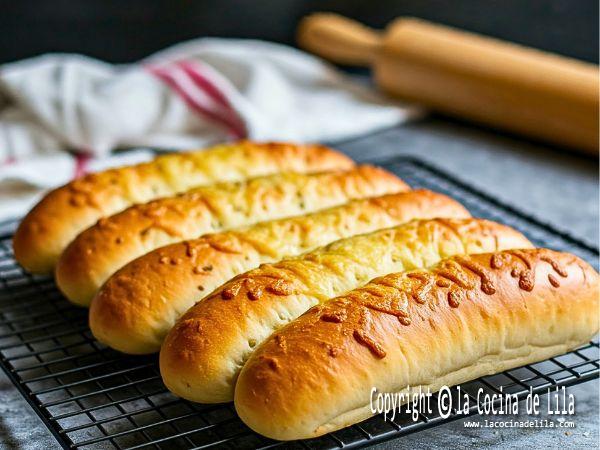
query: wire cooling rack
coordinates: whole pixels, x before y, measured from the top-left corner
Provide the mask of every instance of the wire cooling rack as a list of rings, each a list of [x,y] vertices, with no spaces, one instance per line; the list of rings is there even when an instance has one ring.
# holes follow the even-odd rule
[[[284,444],[256,435],[239,420],[232,404],[214,405],[195,404],[176,398],[168,392],[161,381],[155,356],[145,357],[126,356],[102,346],[92,336],[87,325],[87,311],[73,306],[63,298],[50,278],[33,276],[23,272],[13,259],[10,238],[14,223],[5,223],[0,228],[0,365],[34,410],[64,448],[136,449],[143,448],[259,448],[274,447],[318,449],[359,447],[394,438],[462,417],[455,412],[443,419],[438,412],[427,415],[421,414],[415,423],[407,413],[399,414],[392,422],[379,415],[364,422],[316,439]],[[464,204],[473,215],[505,223],[525,233],[535,244],[577,254],[597,267],[598,257],[597,249],[495,200],[435,168],[415,159],[397,158],[377,163],[396,173],[414,187],[424,187],[448,194]],[[591,343],[565,355],[463,384],[460,389],[472,399],[469,414],[476,414],[476,393],[480,388],[488,394],[503,392],[517,395],[522,400],[532,388],[534,393],[545,393],[549,387],[566,386],[597,378],[600,372],[598,342]],[[434,394],[432,404],[438,400]]]

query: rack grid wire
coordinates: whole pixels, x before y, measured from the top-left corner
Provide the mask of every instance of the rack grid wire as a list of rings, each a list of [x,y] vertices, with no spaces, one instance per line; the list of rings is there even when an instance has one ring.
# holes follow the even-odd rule
[[[376,416],[364,422],[318,438],[285,444],[262,437],[248,429],[239,419],[232,404],[204,405],[191,403],[175,397],[166,390],[159,375],[156,356],[134,357],[121,354],[103,346],[92,337],[87,324],[87,310],[72,306],[57,290],[51,278],[29,275],[14,262],[10,241],[15,223],[4,223],[0,228],[0,365],[63,448],[135,449],[148,448],[266,448],[277,447],[311,449],[357,448],[397,437],[464,417],[455,410],[445,419],[438,412],[428,415],[420,414],[416,422],[407,413],[399,413],[393,421]],[[397,174],[414,187],[422,187],[448,194],[465,205],[473,215],[505,223],[523,232],[537,245],[574,253],[598,267],[598,249],[506,205],[436,168],[417,159],[401,157],[375,162]],[[592,342],[568,354],[463,384],[460,389],[472,399],[469,414],[477,413],[476,393],[480,387],[486,393],[512,393],[522,400],[529,392],[544,393],[549,388],[567,386],[598,378],[600,370],[598,341]],[[431,403],[436,404],[437,398],[434,394]]]

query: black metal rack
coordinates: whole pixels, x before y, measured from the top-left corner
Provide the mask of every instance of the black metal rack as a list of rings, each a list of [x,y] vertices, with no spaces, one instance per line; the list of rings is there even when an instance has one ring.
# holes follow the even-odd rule
[[[61,295],[50,278],[33,276],[23,272],[13,259],[10,238],[14,223],[5,223],[0,228],[0,365],[34,410],[64,448],[207,448],[276,447],[284,444],[257,435],[242,424],[231,404],[215,405],[194,404],[177,398],[170,394],[161,382],[156,357],[131,357],[111,350],[96,342],[87,327],[87,311],[71,305]],[[598,267],[598,249],[501,203],[437,169],[415,159],[396,158],[376,162],[396,173],[414,187],[424,187],[448,194],[464,204],[474,215],[502,222],[524,232],[535,244],[577,254]],[[507,392],[523,398],[532,388],[534,393],[545,392],[548,387],[566,386],[597,378],[600,372],[598,342],[591,343],[565,355],[464,384],[460,387],[475,400],[475,392],[480,388],[489,393]],[[422,415],[414,423],[408,414],[399,414],[394,421],[384,421],[382,416],[377,416],[362,423],[316,439],[285,444],[285,448],[355,448],[394,438],[463,417],[454,411],[447,419],[438,414]],[[472,402],[470,414],[476,413],[476,403]]]

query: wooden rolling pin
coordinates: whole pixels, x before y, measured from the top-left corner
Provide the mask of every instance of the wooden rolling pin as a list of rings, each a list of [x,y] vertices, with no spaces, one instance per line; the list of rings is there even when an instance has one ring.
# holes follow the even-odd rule
[[[400,18],[391,23],[382,34],[351,20],[332,14],[316,14],[306,18],[301,22],[298,32],[299,44],[306,49],[337,63],[373,67],[376,84],[385,92],[401,98],[419,103],[446,114],[471,120],[594,155],[598,154],[599,91],[598,66],[494,39],[411,18]]]

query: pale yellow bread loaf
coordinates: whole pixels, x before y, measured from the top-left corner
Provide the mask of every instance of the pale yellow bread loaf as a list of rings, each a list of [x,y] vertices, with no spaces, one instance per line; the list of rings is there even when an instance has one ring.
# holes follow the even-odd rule
[[[209,235],[159,248],[127,264],[107,280],[92,302],[89,317],[91,330],[98,340],[120,351],[137,354],[157,352],[166,334],[181,315],[217,287],[236,275],[256,267],[262,263],[271,262],[306,252],[339,239],[397,225],[413,219],[441,217],[464,218],[469,217],[468,211],[461,205],[447,196],[424,190],[416,190],[407,192],[351,201],[343,205],[301,216],[260,223],[252,226]]]
[[[284,173],[235,182],[220,183],[195,189],[177,196],[155,200],[149,203],[133,206],[115,215],[103,219],[80,234],[68,246],[59,259],[56,269],[56,281],[59,288],[70,301],[87,307],[102,284],[116,271],[130,261],[161,246],[215,232],[268,220],[291,216],[342,204],[352,199],[409,190],[408,186],[390,172],[371,166],[361,166],[350,170],[310,174]]]
[[[529,241],[519,233],[510,228],[493,222],[477,219],[437,219],[411,222],[407,224],[341,240],[301,256],[272,264],[267,264],[239,276],[220,287],[181,317],[166,337],[160,353],[160,370],[165,384],[173,393],[190,400],[206,403],[232,401],[235,380],[243,364],[256,347],[276,330],[299,316],[316,304],[363,285],[373,278],[391,272],[429,266],[450,255],[495,251],[499,249],[530,247]]]
[[[573,255],[541,249],[452,257],[430,269],[387,275],[363,287],[314,308],[270,337],[248,360],[239,377],[235,393],[235,407],[242,420],[257,432],[274,439],[286,440],[312,438],[364,420],[372,415],[370,401],[372,388],[381,393],[400,393],[436,391],[443,386],[450,386],[564,353],[588,341],[598,330],[598,275],[591,266]]]
[[[303,173],[350,169],[354,164],[349,158],[329,148],[318,145],[297,145],[281,143],[260,143],[243,141],[221,145],[206,150],[172,154],[161,156],[150,162],[87,175],[50,192],[40,201],[22,221],[15,234],[13,243],[16,260],[27,270],[37,273],[48,273],[52,271],[60,254],[75,237],[79,233],[102,217],[109,216],[134,204],[187,191],[192,188],[221,181],[236,181],[253,177],[288,171]]]

